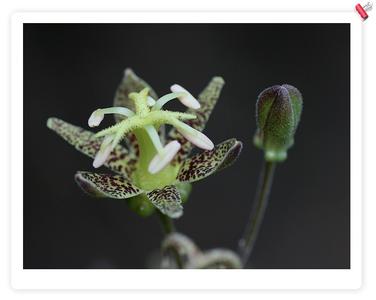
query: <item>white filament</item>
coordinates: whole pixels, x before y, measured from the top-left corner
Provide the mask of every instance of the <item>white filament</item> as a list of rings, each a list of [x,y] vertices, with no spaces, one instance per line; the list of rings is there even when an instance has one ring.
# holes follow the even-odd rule
[[[104,164],[107,160],[111,153],[114,148],[111,144],[114,137],[113,135],[109,135],[105,137],[101,145],[100,149],[97,153],[95,157],[93,162],[93,166],[94,168],[98,168]]]
[[[151,161],[149,165],[148,171],[152,174],[158,173],[160,171],[170,163],[179,150],[181,146],[179,142],[175,140],[169,143],[158,153],[155,156]]]
[[[122,115],[126,117],[131,117],[135,115],[135,113],[131,110],[127,108],[123,107],[109,107],[111,108],[98,109],[94,111],[91,115],[88,120],[88,123],[89,127],[95,127],[99,126],[103,119],[105,114],[118,114]]]

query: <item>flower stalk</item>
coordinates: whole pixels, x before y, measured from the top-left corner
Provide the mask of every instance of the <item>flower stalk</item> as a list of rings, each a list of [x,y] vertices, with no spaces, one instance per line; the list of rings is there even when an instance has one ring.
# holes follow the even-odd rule
[[[175,227],[172,219],[166,215],[158,211],[159,220],[163,230],[165,236],[169,236],[171,234],[175,232]],[[184,268],[182,258],[179,253],[176,249],[172,248],[171,250],[173,258],[175,261],[176,265],[179,269],[183,269]]]
[[[256,105],[256,119],[257,129],[254,138],[254,142],[255,146],[264,151],[264,165],[261,172],[255,199],[253,205],[243,237],[239,240],[239,250],[242,260],[243,265],[246,265],[251,255],[255,245],[265,213],[268,203],[276,165],[286,160],[288,149],[292,147],[294,143],[294,136],[301,118],[303,103],[302,95],[296,87],[284,83],[283,85],[275,85],[262,91],[258,97]]]
[[[277,163],[265,161],[261,172],[257,190],[255,200],[243,236],[239,242],[239,250],[243,265],[245,266],[249,259],[254,248],[260,229],[265,213],[269,200],[276,164]]]
[[[171,234],[171,233],[175,232],[175,227],[173,222],[171,218],[164,214],[158,211],[158,214],[161,226],[163,231],[165,235]]]

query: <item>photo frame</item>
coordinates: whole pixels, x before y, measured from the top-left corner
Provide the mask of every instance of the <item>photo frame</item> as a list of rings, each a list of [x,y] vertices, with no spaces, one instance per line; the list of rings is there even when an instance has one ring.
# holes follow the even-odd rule
[[[361,124],[362,115],[361,106],[361,24],[357,15],[349,12],[328,13],[276,12],[261,13],[241,12],[130,12],[128,13],[15,13],[12,18],[12,109],[11,120],[12,140],[11,211],[11,284],[16,289],[125,289],[129,290],[198,289],[204,290],[219,289],[358,289],[361,285],[361,195],[361,159],[362,155]],[[351,30],[351,227],[351,269],[335,270],[261,270],[257,269],[241,270],[73,270],[41,270],[23,269],[23,191],[20,187],[23,176],[23,132],[23,121],[16,117],[23,108],[23,27],[24,23],[349,23]]]

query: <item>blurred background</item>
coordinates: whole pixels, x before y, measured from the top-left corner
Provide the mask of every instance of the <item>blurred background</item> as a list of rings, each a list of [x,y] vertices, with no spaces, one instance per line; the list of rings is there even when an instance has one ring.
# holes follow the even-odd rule
[[[184,216],[176,222],[177,229],[194,239],[201,248],[225,247],[236,250],[238,240],[243,232],[253,200],[263,155],[252,143],[255,127],[255,105],[258,94],[267,86],[286,83],[296,86],[303,93],[304,105],[302,119],[295,137],[295,145],[288,153],[288,160],[277,167],[270,201],[261,230],[248,267],[259,268],[350,268],[350,24],[24,24],[24,268],[146,268],[149,255],[157,251],[163,235],[156,216],[143,219],[131,211],[123,200],[89,198],[76,186],[73,176],[77,170],[93,171],[91,159],[78,152],[45,126],[48,117],[54,116],[87,129],[87,119],[95,108],[112,106],[114,93],[126,67],[130,67],[161,95],[168,93],[171,84],[179,83],[196,96],[214,75],[222,75],[227,83],[204,133],[217,143],[234,136],[245,143],[242,154],[233,166],[195,184],[190,199],[184,209]],[[104,126],[113,122],[112,118],[107,118]],[[182,106],[170,105],[173,110]]]

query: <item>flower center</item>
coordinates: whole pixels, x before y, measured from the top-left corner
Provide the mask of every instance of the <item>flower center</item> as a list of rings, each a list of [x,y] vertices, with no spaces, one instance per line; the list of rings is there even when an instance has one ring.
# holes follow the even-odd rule
[[[195,115],[187,113],[175,112],[162,109],[165,104],[171,100],[178,98],[181,103],[193,109],[199,108],[200,104],[190,93],[180,86],[175,84],[170,89],[174,92],[155,100],[149,96],[147,87],[138,93],[130,93],[129,98],[134,102],[135,112],[125,107],[114,107],[102,109],[98,109],[92,113],[88,121],[89,127],[94,127],[99,125],[103,119],[105,114],[121,114],[127,118],[112,126],[96,133],[96,137],[105,137],[93,163],[93,167],[98,167],[105,163],[109,156],[116,146],[128,133],[132,132],[136,137],[139,147],[140,152],[135,171],[132,176],[136,184],[143,189],[150,190],[163,187],[174,182],[179,168],[178,164],[172,165],[170,163],[179,150],[181,146],[178,141],[172,141],[165,145],[162,144],[157,130],[161,125],[166,124],[173,126],[188,140],[195,145],[206,150],[211,150],[214,146],[210,139],[200,132],[186,124],[182,121],[196,119]]]
[[[152,190],[157,188],[161,188],[174,182],[176,178],[179,169],[179,165],[174,165],[168,164],[156,173],[152,173],[148,170],[151,162],[158,153],[158,151],[149,135],[145,129],[138,129],[133,132],[136,136],[139,148],[139,157],[136,168],[135,172],[133,174],[133,179],[136,185],[145,190]]]

